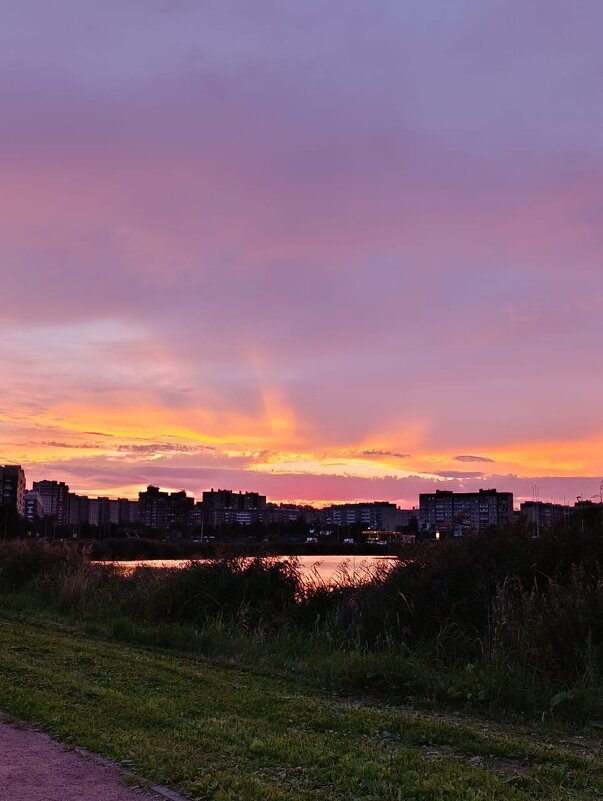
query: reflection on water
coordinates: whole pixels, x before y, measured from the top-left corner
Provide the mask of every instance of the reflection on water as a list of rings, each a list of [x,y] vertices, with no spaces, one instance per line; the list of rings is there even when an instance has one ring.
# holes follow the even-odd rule
[[[303,579],[308,583],[318,583],[331,584],[347,578],[354,583],[361,583],[368,580],[376,572],[394,566],[398,561],[396,557],[382,556],[353,556],[347,557],[339,555],[321,556],[311,556],[303,555],[296,558]],[[140,567],[159,568],[181,568],[189,564],[191,560],[134,560],[132,561],[116,561],[103,563],[113,565],[125,573],[129,573]],[[268,557],[268,558],[285,561],[294,557]],[[213,560],[201,558],[194,560],[202,563]]]

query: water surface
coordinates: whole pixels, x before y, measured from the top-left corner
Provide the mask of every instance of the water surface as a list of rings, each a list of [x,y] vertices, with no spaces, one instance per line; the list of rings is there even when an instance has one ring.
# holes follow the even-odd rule
[[[355,583],[361,583],[369,579],[376,571],[393,566],[398,562],[397,557],[385,556],[343,556],[339,555],[317,556],[302,555],[297,557],[278,556],[265,558],[283,561],[294,558],[297,562],[303,579],[308,583],[316,583],[333,584],[347,576]],[[121,571],[129,574],[139,567],[160,568],[182,568],[189,564],[191,560],[150,559],[146,560],[141,560],[104,562],[114,565]],[[213,561],[206,558],[192,560],[203,563]]]

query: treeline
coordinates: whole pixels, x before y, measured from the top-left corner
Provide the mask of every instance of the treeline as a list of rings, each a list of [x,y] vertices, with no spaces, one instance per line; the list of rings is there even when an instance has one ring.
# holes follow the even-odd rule
[[[93,560],[144,560],[148,559],[175,560],[198,558],[208,558],[221,559],[242,556],[315,556],[338,555],[345,556],[398,555],[403,549],[393,541],[388,547],[362,542],[347,544],[330,539],[324,539],[314,543],[248,539],[216,540],[200,542],[188,539],[171,540],[161,540],[140,537],[136,538],[111,538],[103,540],[79,540],[79,547],[85,550]]]
[[[304,547],[309,537],[319,539],[319,544],[330,550],[318,549],[316,553],[345,553],[351,552],[344,540],[352,538],[358,547],[368,548],[364,553],[378,552],[366,540],[369,536],[361,525],[341,527],[329,530],[329,534],[314,530],[309,524],[302,521],[274,524],[254,523],[250,525],[234,524],[217,528],[210,526],[176,526],[166,529],[154,529],[140,523],[128,524],[104,523],[98,526],[85,523],[80,524],[58,525],[50,517],[33,522],[20,518],[15,514],[9,514],[9,522],[5,525],[2,510],[0,506],[0,539],[18,539],[29,537],[47,540],[74,540],[85,543],[95,543],[95,548],[107,558],[151,558],[149,554],[164,549],[161,558],[181,558],[183,554],[215,554],[222,544],[233,545],[230,551],[235,552],[237,547],[245,554],[250,547],[260,550],[260,546],[267,545],[266,550],[282,553],[300,553],[315,552]],[[174,556],[166,557],[163,553],[170,553]]]
[[[335,586],[304,582],[294,560],[225,557],[205,562],[192,562],[184,569],[137,570],[128,575],[91,563],[78,549],[63,543],[7,542],[0,544],[0,602],[8,609],[64,617],[94,633],[126,641],[190,651],[208,657],[275,672],[292,673],[341,691],[369,691],[394,699],[403,697],[552,716],[603,716],[603,576],[601,570],[603,542],[599,529],[571,533],[559,531],[537,538],[518,526],[458,542],[446,542],[415,548],[412,558],[391,569],[374,572],[358,585],[343,573]]]

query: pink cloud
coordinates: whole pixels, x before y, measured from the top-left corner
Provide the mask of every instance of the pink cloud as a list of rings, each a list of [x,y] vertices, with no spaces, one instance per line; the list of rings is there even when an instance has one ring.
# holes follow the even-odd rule
[[[589,1],[570,14],[559,3],[526,10],[520,3],[470,3],[438,9],[437,21],[424,3],[336,3],[318,16],[308,4],[164,4],[124,5],[111,0],[94,9],[64,0],[49,10],[25,0],[7,14],[7,43],[0,56],[0,96],[6,116],[0,137],[5,192],[0,199],[0,254],[3,397],[6,440],[29,418],[69,427],[67,407],[128,414],[155,409],[154,420],[211,420],[215,436],[244,419],[249,439],[266,434],[266,397],[276,397],[292,422],[286,438],[303,450],[479,453],[517,442],[585,441],[598,435],[603,379],[599,370],[603,290],[601,106],[595,103],[603,61],[596,34],[602,9]],[[323,478],[323,494],[361,492],[354,479]],[[410,443],[398,432],[420,425],[421,437]],[[293,479],[261,477],[293,492]],[[319,493],[310,480],[298,475],[300,486]],[[57,433],[40,432],[44,441],[59,441]],[[381,491],[407,492],[397,483]]]

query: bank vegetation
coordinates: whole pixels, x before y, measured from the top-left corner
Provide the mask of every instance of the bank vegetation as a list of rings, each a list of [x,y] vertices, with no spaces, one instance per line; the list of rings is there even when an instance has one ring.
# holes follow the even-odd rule
[[[304,581],[295,559],[251,558],[218,558],[175,569],[138,568],[128,575],[108,565],[96,565],[70,543],[0,541],[0,607],[5,615],[55,621],[103,638],[185,652],[213,661],[291,677],[340,693],[366,694],[394,701],[412,699],[418,703],[456,706],[496,714],[524,714],[548,720],[603,718],[603,576],[601,570],[603,543],[600,530],[569,532],[560,530],[537,538],[518,525],[460,542],[442,542],[419,549],[392,569],[376,570],[358,584],[344,570],[333,585]]]

